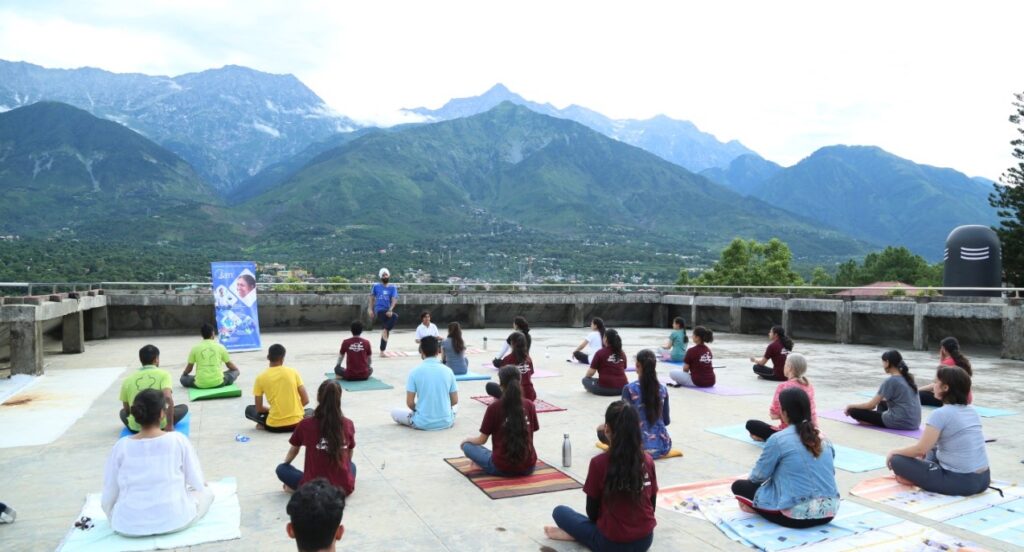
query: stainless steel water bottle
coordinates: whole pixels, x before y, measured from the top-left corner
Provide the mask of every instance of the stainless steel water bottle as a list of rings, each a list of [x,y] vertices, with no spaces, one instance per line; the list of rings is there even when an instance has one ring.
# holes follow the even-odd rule
[[[563,467],[571,467],[571,445],[569,437],[569,434],[565,433],[564,436],[562,451],[562,463]]]

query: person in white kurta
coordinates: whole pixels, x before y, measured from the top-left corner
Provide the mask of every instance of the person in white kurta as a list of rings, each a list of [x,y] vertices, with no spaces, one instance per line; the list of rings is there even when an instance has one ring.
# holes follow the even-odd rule
[[[138,434],[120,439],[114,446],[106,465],[101,504],[114,531],[125,536],[146,536],[175,532],[186,528],[205,515],[213,501],[213,494],[205,485],[203,474],[195,451],[187,437],[177,431],[164,431],[160,429],[160,421],[165,407],[162,393],[154,390],[145,390],[137,395],[132,407],[132,413],[143,426]]]

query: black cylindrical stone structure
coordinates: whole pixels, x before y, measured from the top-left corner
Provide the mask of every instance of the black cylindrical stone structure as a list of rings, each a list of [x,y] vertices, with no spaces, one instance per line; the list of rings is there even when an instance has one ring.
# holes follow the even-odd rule
[[[998,288],[1002,286],[1001,246],[998,236],[990,227],[979,225],[966,225],[955,228],[949,235],[946,241],[943,287],[983,287]],[[1002,293],[998,291],[947,291],[942,294],[949,296],[986,296],[999,297]]]

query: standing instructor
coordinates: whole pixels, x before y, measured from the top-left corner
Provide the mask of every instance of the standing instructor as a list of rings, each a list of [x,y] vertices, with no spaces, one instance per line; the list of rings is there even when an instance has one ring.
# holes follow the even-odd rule
[[[398,291],[395,285],[389,283],[390,273],[387,268],[381,268],[379,272],[380,283],[375,283],[372,288],[368,311],[371,316],[382,323],[382,332],[380,344],[381,356],[384,356],[390,332],[396,324],[398,317],[394,310],[398,300]]]

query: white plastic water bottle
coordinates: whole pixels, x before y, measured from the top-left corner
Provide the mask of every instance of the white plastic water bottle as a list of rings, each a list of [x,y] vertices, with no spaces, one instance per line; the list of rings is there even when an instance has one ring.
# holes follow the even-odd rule
[[[483,337],[483,350],[487,350],[488,339],[487,337]]]
[[[564,436],[562,451],[562,465],[567,468],[571,466],[571,446],[569,436],[569,434],[565,433]]]

